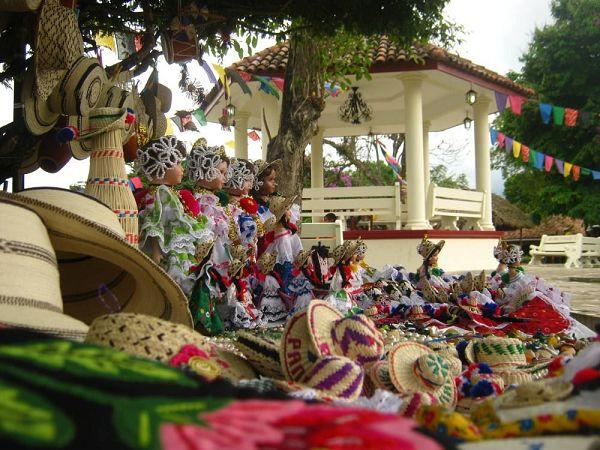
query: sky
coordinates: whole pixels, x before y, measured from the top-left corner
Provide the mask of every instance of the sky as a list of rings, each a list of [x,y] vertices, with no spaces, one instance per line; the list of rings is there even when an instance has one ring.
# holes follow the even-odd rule
[[[510,70],[518,70],[522,67],[519,58],[527,49],[535,28],[551,23],[550,0],[450,0],[445,11],[447,18],[464,27],[463,42],[452,50],[461,56],[503,75]],[[465,173],[471,186],[475,186],[475,170],[473,130],[467,131],[462,125],[443,132],[430,134],[430,146],[434,146],[443,141],[452,145],[463,148],[458,158],[453,161],[431,159],[431,164],[446,164],[451,174]],[[51,174],[39,170],[25,176],[25,187],[50,186],[65,187],[86,179],[90,160],[79,161],[72,159],[59,173]],[[194,104],[178,90],[179,66],[175,64],[170,66],[160,57],[158,66],[160,82],[170,87],[173,93],[173,102],[171,114],[180,109],[192,109]],[[189,145],[202,135],[213,145],[226,145],[233,140],[233,132],[223,132],[219,124],[210,124],[200,128],[200,133],[187,132],[182,134],[174,132]],[[192,76],[198,79],[205,87],[207,93],[211,87],[207,77],[196,64],[190,64]],[[492,189],[494,193],[503,194],[503,182],[500,172],[492,171]],[[13,105],[13,90],[0,88],[0,104]],[[261,156],[260,143],[249,140],[249,156],[252,160]],[[12,108],[0,108],[0,126],[12,121]],[[209,57],[209,61],[214,61],[226,66],[239,59],[238,54],[231,50],[222,62]],[[108,51],[103,51],[102,56],[105,66],[116,62],[116,57]],[[274,41],[262,40],[256,51],[272,45]],[[143,76],[139,85],[143,86],[146,80]],[[226,147],[228,152],[233,154],[233,148]]]

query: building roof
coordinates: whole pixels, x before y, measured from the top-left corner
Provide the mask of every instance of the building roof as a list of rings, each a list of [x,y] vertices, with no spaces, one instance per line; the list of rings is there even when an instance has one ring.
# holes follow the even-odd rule
[[[524,228],[533,227],[533,223],[529,215],[503,197],[492,193],[492,220],[494,225],[497,230],[516,230]]]

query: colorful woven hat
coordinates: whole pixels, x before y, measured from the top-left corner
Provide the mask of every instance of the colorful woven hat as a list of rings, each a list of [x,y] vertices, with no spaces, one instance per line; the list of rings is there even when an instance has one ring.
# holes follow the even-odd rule
[[[415,392],[405,397],[400,409],[398,413],[406,417],[414,418],[419,411],[422,407],[434,405],[438,403],[437,398],[432,394],[428,392]]]
[[[45,0],[38,14],[37,30],[34,48],[35,84],[35,95],[42,100],[46,100],[66,72],[77,58],[83,55],[83,39],[77,22],[77,18],[73,9],[61,6],[59,0]]]
[[[283,379],[284,377],[281,368],[281,364],[278,343],[269,339],[241,329],[237,334],[236,346],[249,362],[256,370],[261,375],[275,379]]]
[[[278,222],[282,218],[285,213],[291,206],[294,202],[296,200],[297,196],[287,198],[282,196],[273,196],[269,201],[269,209],[275,218],[275,221]]]
[[[186,297],[177,284],[157,265],[146,255],[127,243],[123,229],[113,211],[92,197],[69,190],[53,188],[32,188],[14,194],[0,191],[0,200],[27,207],[33,210],[41,217],[45,224],[58,257],[58,265],[61,276],[61,289],[66,313],[86,323],[91,323],[94,318],[104,314],[108,311],[137,312],[188,325],[192,324]]]
[[[522,252],[521,247],[515,244],[508,244],[505,240],[500,240],[498,245],[494,249],[494,257],[501,263],[509,265],[510,264],[514,264],[520,262],[523,255],[523,250]]]
[[[282,160],[278,159],[271,162],[267,162],[261,159],[253,161],[255,169],[255,173],[257,178],[262,174],[269,168],[274,168],[278,173],[281,169],[282,165]]]
[[[377,361],[377,362],[370,366],[367,373],[371,381],[375,386],[377,388],[387,390],[391,392],[398,392],[391,380],[388,361],[386,360]]]
[[[83,340],[87,332],[87,325],[63,313],[63,300],[61,294],[59,274],[57,259],[45,226],[40,217],[32,210],[24,206],[0,200],[0,263],[2,267],[0,274],[0,327],[24,328],[70,339]]]
[[[195,254],[197,261],[201,261],[205,259],[214,247],[215,240],[211,239],[200,243],[196,246],[196,252]]]
[[[417,247],[417,252],[426,260],[430,258],[436,251],[441,251],[445,244],[445,240],[441,240],[435,244],[428,239],[426,234],[422,239],[421,243]]]
[[[347,251],[347,248],[349,241],[343,241],[345,242],[337,246],[332,250],[331,255],[334,265],[336,265],[340,263],[344,258]]]
[[[501,396],[497,398],[494,404],[496,408],[503,409],[515,408],[538,405],[546,402],[559,401],[564,399],[570,395],[573,390],[573,383],[559,379],[542,379],[544,380],[531,381],[525,382],[506,392]]]
[[[455,406],[457,401],[457,391],[450,365],[445,359],[426,346],[415,342],[405,342],[399,344],[391,350],[388,356],[391,380],[400,393],[404,395],[412,394],[416,392],[426,392],[432,394],[440,404]]]
[[[304,267],[309,260],[312,255],[313,251],[313,249],[309,249],[307,250],[303,250],[299,252],[294,261],[297,266],[300,267]]]
[[[491,367],[514,367],[527,365],[527,361],[525,355],[525,346],[519,339],[493,336],[489,336],[481,339],[474,339],[470,341],[465,348],[465,357],[471,363],[475,362],[488,364]]]

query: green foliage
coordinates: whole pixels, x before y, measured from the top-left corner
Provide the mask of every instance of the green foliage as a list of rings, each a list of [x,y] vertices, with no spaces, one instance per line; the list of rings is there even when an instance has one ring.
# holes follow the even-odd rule
[[[449,173],[447,167],[440,164],[432,167],[430,173],[430,180],[438,186],[443,187],[461,189],[469,189],[469,183],[467,178],[465,174],[463,173],[456,175]]]
[[[555,24],[536,30],[528,51],[521,57],[524,64],[522,74],[510,74],[517,81],[533,88],[538,93],[539,101],[596,113],[600,111],[600,68],[597,60],[600,53],[600,0],[555,0],[552,4],[552,13],[556,20]],[[561,176],[554,167],[550,174],[527,166],[500,148],[492,155],[493,167],[501,169],[506,180],[505,187],[506,198],[531,214],[537,220],[556,214],[563,214],[584,219],[587,224],[600,223],[600,184],[588,176],[582,176],[578,181]],[[587,127],[581,126],[571,127],[542,124],[537,103],[524,104],[522,115],[518,117],[507,111],[496,120],[496,128],[533,149],[575,164],[596,170],[600,169],[600,137],[597,132],[597,123]]]

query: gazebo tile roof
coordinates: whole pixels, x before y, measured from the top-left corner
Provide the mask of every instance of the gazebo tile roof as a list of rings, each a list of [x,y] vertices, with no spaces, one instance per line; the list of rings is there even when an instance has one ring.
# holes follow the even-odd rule
[[[433,44],[414,44],[413,49],[417,56],[431,61],[445,64],[453,68],[458,69],[482,79],[492,82],[524,95],[533,95],[534,91],[518,84],[506,77],[498,74],[465,58],[461,57]],[[260,74],[279,73],[285,70],[288,60],[289,45],[287,41],[268,48],[233,64],[230,68],[251,73]],[[384,65],[410,62],[410,56],[407,51],[398,47],[385,36],[381,36],[368,54],[374,66],[380,67]]]

